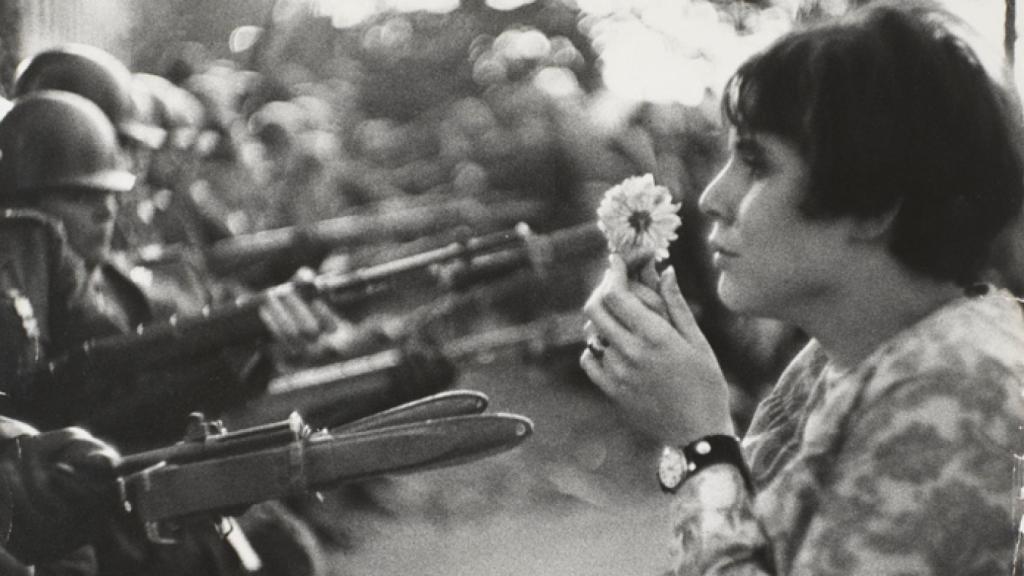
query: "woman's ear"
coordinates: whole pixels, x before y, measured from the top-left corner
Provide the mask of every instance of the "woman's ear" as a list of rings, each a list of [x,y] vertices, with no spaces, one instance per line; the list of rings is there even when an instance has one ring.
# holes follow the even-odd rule
[[[867,217],[855,217],[851,218],[850,231],[850,240],[856,242],[872,242],[886,239],[900,210],[902,202],[879,215]]]

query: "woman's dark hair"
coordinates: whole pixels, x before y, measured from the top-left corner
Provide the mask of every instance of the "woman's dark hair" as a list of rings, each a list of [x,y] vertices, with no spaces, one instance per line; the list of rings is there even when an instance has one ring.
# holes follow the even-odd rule
[[[810,189],[800,209],[810,218],[879,216],[896,209],[890,244],[891,253],[908,267],[927,276],[967,285],[977,280],[996,236],[1022,208],[1022,164],[1018,110],[1013,93],[1000,86],[982,65],[974,51],[953,31],[959,23],[954,17],[928,4],[872,4],[840,19],[792,33],[746,62],[728,82],[723,100],[723,115],[740,133],[769,132],[791,140],[810,166]]]

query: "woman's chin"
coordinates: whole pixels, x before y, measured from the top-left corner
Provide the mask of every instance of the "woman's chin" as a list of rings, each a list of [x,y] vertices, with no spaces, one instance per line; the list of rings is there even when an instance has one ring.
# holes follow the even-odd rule
[[[720,300],[724,306],[732,312],[739,314],[754,315],[757,310],[757,300],[758,292],[753,290],[749,287],[739,284],[732,279],[728,274],[723,272],[719,277],[717,288],[717,293]]]

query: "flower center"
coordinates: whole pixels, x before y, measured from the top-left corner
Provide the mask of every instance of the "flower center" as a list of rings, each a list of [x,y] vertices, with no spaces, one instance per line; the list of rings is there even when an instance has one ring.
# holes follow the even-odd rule
[[[639,234],[646,232],[650,227],[653,222],[650,212],[643,210],[638,210],[631,213],[627,220],[628,224]]]

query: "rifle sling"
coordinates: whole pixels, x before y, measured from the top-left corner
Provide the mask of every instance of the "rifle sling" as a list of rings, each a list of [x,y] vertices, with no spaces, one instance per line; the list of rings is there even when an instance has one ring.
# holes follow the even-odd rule
[[[445,418],[345,435],[322,433],[285,445],[180,465],[157,466],[123,477],[124,492],[131,507],[143,522],[221,511],[386,474],[404,473],[457,464],[509,449],[521,443],[532,432],[532,422],[521,416],[506,414],[483,414]]]

